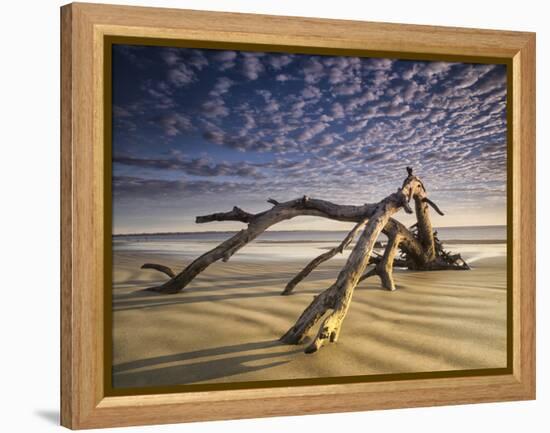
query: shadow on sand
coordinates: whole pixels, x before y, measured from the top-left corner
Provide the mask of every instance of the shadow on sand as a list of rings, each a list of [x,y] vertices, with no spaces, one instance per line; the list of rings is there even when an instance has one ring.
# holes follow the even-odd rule
[[[212,280],[211,286],[203,282],[203,287],[187,287],[178,294],[166,295],[145,291],[146,287],[161,285],[164,281],[157,282],[132,281],[132,286],[141,288],[130,292],[118,293],[114,289],[113,294],[113,311],[120,311],[180,304],[188,304],[200,302],[213,302],[237,299],[272,297],[279,297],[286,283],[281,283],[291,279],[293,274],[284,274],[281,280],[281,275],[274,273],[266,273],[259,279],[257,275],[249,276],[240,276],[236,278],[225,278],[223,282]],[[325,275],[321,274],[308,279],[310,283],[327,279]],[[321,290],[316,289],[301,289],[300,294],[316,294]],[[266,291],[265,287],[273,287],[277,282],[281,282],[280,289]]]
[[[282,279],[280,274],[264,274],[260,280],[256,275],[247,277],[229,278],[225,283],[213,282],[211,286],[197,288],[192,286],[186,288],[179,293],[170,295],[166,295],[145,291],[145,287],[151,287],[160,285],[164,282],[149,282],[144,285],[144,281],[133,281],[131,285],[144,287],[134,291],[123,293],[113,293],[113,311],[121,311],[166,306],[180,304],[188,304],[200,302],[212,302],[239,299],[245,299],[269,297],[279,297],[286,283],[282,283],[290,279],[295,274],[284,275]],[[318,287],[304,289],[298,286],[291,296],[296,294],[307,295],[316,295],[328,287],[323,284]],[[385,290],[376,283],[372,284],[375,278],[361,284],[356,288],[360,290]],[[308,282],[324,281],[333,277],[324,273],[319,273],[315,276],[308,276]],[[276,290],[265,291],[262,287],[273,287],[273,282],[281,282],[281,288]],[[227,292],[228,289],[231,293],[217,294],[212,292]],[[244,288],[252,291],[242,292]]]
[[[140,298],[133,300],[120,300],[116,297],[113,298],[113,311],[119,311],[157,307],[180,304],[188,304],[200,302],[214,302],[238,299],[247,299],[269,297],[280,297],[280,291],[267,291],[253,293],[248,292],[219,295],[194,295],[189,291],[184,291],[175,295],[161,295],[149,292],[143,292]],[[302,294],[309,294],[309,291],[303,291]]]
[[[117,388],[159,386],[197,383],[275,367],[288,362],[292,359],[273,360],[285,356],[294,354],[303,350],[303,348],[290,347],[282,344],[276,340],[258,342],[219,347],[138,360],[120,364],[113,366],[113,386]],[[159,367],[159,365],[177,363],[204,357],[217,357],[222,359],[213,359],[189,363]],[[238,354],[244,352],[255,351],[260,349],[261,353],[251,354]],[[223,358],[222,355],[231,355]],[[276,351],[268,351],[273,348]]]

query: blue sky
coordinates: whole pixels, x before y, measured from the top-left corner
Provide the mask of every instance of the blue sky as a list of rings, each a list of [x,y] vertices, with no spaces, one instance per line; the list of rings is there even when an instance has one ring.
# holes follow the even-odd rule
[[[433,216],[437,226],[506,224],[506,67],[502,65],[407,61],[389,59],[114,45],[113,52],[113,229],[114,233],[176,231],[233,230],[241,227],[240,223],[222,222],[196,226],[194,216],[231,209],[235,204],[253,213],[268,208],[268,196],[281,201],[307,195],[352,205],[378,201],[398,187],[406,175],[405,166],[410,165],[424,181],[430,196],[446,213],[445,217]],[[276,229],[343,229],[346,224],[304,217],[277,225]],[[401,214],[396,217],[408,223],[412,219]]]

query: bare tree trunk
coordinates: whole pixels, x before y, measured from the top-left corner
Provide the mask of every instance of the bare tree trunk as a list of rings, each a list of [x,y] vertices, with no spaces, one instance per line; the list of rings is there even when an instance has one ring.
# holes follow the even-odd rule
[[[403,207],[408,208],[408,200],[415,195],[420,183],[414,176],[409,175],[400,190],[384,199],[376,205],[376,210],[370,218],[345,264],[333,285],[318,296],[306,309],[295,324],[281,337],[281,341],[290,344],[297,344],[303,341],[309,330],[324,316],[327,311],[331,310],[320,326],[316,336],[310,345],[305,349],[305,353],[313,353],[320,349],[326,342],[337,342],[343,321],[347,314],[355,287],[366,269],[376,241],[392,215]]]
[[[320,326],[317,334],[313,341],[306,349],[305,353],[313,353],[322,347],[327,341],[336,342],[338,338],[342,324],[350,305],[354,289],[366,267],[376,240],[382,229],[385,222],[389,217],[389,212],[382,210],[370,219],[346,263],[338,276],[334,285],[318,296],[299,318],[295,325],[288,330],[280,339],[287,344],[297,344],[302,342],[307,333],[323,316],[329,309],[332,311]]]
[[[211,264],[219,260],[228,261],[231,256],[244,246],[255,239],[269,227],[281,221],[304,215],[317,216],[340,221],[351,222],[359,222],[363,221],[374,213],[376,204],[365,204],[361,206],[341,205],[318,199],[313,199],[305,196],[301,198],[282,203],[269,199],[268,201],[275,205],[270,210],[256,214],[251,214],[235,207],[229,212],[200,216],[196,218],[196,223],[205,223],[213,221],[237,221],[248,223],[248,227],[242,230],[216,247],[197,258],[178,274],[160,286],[152,287],[145,290],[167,294],[178,293]],[[415,260],[422,262],[422,247],[416,238],[408,231],[404,225],[394,220],[389,220],[385,228],[388,233],[397,232],[401,233],[406,242],[403,246]]]
[[[380,278],[383,287],[389,290],[395,290],[395,286],[393,278],[393,271],[394,259],[397,253],[399,245],[400,239],[399,234],[394,236],[390,237],[383,256],[381,261],[376,265],[376,269]]]
[[[435,247],[434,243],[433,230],[429,213],[428,204],[424,201],[422,197],[415,197],[415,210],[417,222],[418,239],[423,248],[427,261],[432,261],[435,257]]]
[[[196,217],[196,223],[204,223],[215,221],[238,221],[248,224],[247,228],[240,231],[216,247],[197,258],[176,275],[169,267],[156,264],[144,264],[143,268],[154,269],[164,273],[171,278],[163,284],[146,290],[168,294],[180,291],[211,264],[219,260],[227,261],[234,254],[274,224],[302,215],[316,216],[340,221],[355,222],[355,226],[339,245],[315,258],[287,284],[283,294],[290,294],[294,287],[322,263],[343,252],[361,230],[359,238],[335,282],[328,288],[319,294],[303,312],[295,323],[281,338],[284,343],[295,344],[303,342],[310,329],[323,319],[315,338],[305,351],[312,354],[326,343],[336,341],[349,308],[356,285],[369,276],[378,275],[384,288],[395,290],[393,268],[396,264],[413,269],[427,270],[446,269],[470,269],[465,261],[457,254],[451,254],[445,251],[432,228],[428,204],[443,216],[440,209],[428,198],[423,183],[407,168],[408,176],[398,190],[377,203],[358,206],[342,205],[305,196],[301,198],[281,203],[272,199],[267,200],[274,207],[258,214],[251,214],[235,206],[231,211]],[[402,208],[409,213],[413,212],[408,203],[414,199],[417,221],[413,232],[391,216]],[[372,256],[373,248],[381,232],[389,238],[383,256]],[[365,273],[368,264],[375,264],[374,268]],[[401,258],[395,258],[400,250]]]

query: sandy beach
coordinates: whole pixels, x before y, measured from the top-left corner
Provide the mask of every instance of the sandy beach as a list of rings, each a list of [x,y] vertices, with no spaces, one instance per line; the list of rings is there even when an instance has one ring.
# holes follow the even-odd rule
[[[471,271],[420,272],[395,270],[395,279],[398,289],[394,292],[382,290],[376,277],[358,285],[338,343],[329,345],[314,355],[304,355],[302,346],[281,345],[277,340],[293,323],[314,296],[331,284],[341,267],[343,258],[336,258],[320,267],[298,286],[292,296],[279,296],[285,285],[309,260],[304,257],[284,261],[272,260],[253,261],[236,256],[228,263],[215,263],[199,276],[181,293],[174,295],[151,294],[139,290],[163,282],[166,278],[156,271],[139,269],[144,262],[164,263],[179,272],[191,259],[180,255],[142,251],[115,251],[113,267],[113,386],[118,388],[343,376],[506,367],[506,271],[505,245],[485,245],[477,255],[470,253]]]

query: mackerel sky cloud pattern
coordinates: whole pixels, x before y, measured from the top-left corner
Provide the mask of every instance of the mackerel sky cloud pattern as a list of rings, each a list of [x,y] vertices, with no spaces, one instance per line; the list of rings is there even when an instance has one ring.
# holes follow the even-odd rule
[[[377,201],[396,189],[404,178],[406,165],[412,166],[425,182],[431,196],[448,214],[435,222],[440,225],[504,224],[506,216],[506,66],[498,65],[411,61],[387,59],[116,45],[113,49],[113,200],[115,232],[218,230],[237,228],[229,222],[205,227],[194,225],[194,215],[227,210],[236,204],[254,212],[265,209],[268,196],[284,201],[304,194],[350,204]],[[303,220],[285,228],[311,227],[321,229],[341,228],[336,222]]]

